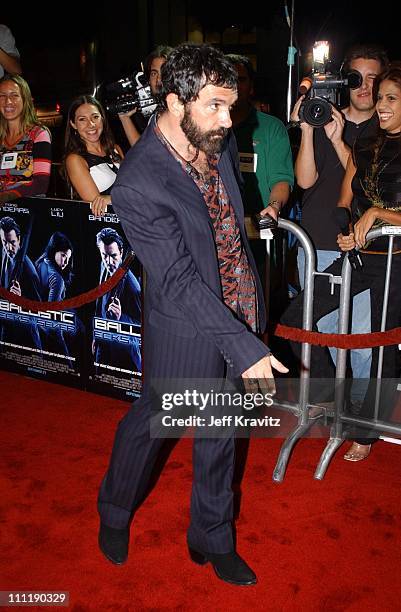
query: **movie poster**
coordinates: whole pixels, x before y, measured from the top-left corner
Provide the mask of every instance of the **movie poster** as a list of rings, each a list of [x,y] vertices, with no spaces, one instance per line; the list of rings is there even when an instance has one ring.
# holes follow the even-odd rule
[[[88,306],[88,318],[86,352],[87,358],[88,390],[128,400],[140,395],[141,387],[141,313],[142,307],[141,280],[141,268],[135,257],[128,270],[116,286]],[[121,266],[127,253],[131,251],[121,227],[118,216],[109,208],[107,214],[98,218],[89,211],[86,215],[85,240],[85,257],[86,271],[89,286],[94,287],[109,279]]]
[[[24,307],[0,297],[0,367],[6,369],[126,400],[139,396],[141,391],[141,334],[142,286],[141,267],[135,257],[120,281],[102,295],[83,305],[57,310]],[[40,302],[57,302],[81,296],[109,279],[122,265],[127,253],[131,252],[117,216],[112,210],[102,217],[93,216],[87,203],[43,198],[25,198],[11,203],[0,205],[0,230],[1,244],[0,285],[16,295]]]
[[[82,264],[83,259],[80,223],[77,223],[78,206],[75,202],[37,198],[28,198],[0,205],[1,264],[0,271],[0,285],[16,295],[40,302],[60,301],[80,294],[85,286]],[[84,350],[85,331],[78,312],[74,309],[56,310],[29,309],[0,297],[0,364],[2,368],[69,385],[80,387],[85,387]]]

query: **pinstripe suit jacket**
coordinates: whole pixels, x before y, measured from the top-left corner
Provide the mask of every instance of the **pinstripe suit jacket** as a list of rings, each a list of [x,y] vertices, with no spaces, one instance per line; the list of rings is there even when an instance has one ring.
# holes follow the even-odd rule
[[[147,272],[144,317],[144,369],[145,381],[153,377],[217,377],[224,375],[224,359],[230,367],[233,375],[237,376],[268,353],[269,349],[232,312],[223,302],[214,231],[204,199],[196,185],[159,140],[154,131],[152,120],[140,140],[128,153],[122,164],[111,194],[113,207],[119,216],[127,238]],[[234,167],[237,153],[234,135],[230,133],[219,162],[219,171],[236,214],[243,242],[257,283],[259,328],[263,331],[265,324],[265,309],[259,280],[245,232],[243,207]]]

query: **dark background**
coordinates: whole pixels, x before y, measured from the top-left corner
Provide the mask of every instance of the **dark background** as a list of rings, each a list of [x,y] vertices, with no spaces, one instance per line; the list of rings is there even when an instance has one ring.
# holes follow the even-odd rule
[[[36,94],[44,97],[54,92],[69,95],[75,95],[74,89],[80,88],[85,79],[90,83],[94,76],[96,81],[118,78],[140,67],[140,62],[156,44],[166,43],[174,45],[187,39],[195,19],[200,26],[204,39],[212,32],[222,34],[229,26],[241,31],[243,40],[247,33],[256,37],[256,41],[248,43],[221,40],[213,43],[229,51],[235,48],[256,57],[257,70],[267,78],[273,74],[287,75],[287,52],[289,41],[289,28],[286,22],[283,2],[274,1],[245,5],[235,9],[232,2],[205,0],[195,2],[190,0],[122,0],[89,3],[72,0],[66,4],[44,1],[28,12],[14,4],[0,9],[0,22],[7,24],[12,30],[22,57],[24,72]],[[400,24],[401,10],[397,4],[385,3],[382,8],[377,4],[375,10],[367,10],[362,2],[327,1],[295,2],[294,24],[295,42],[300,51],[301,62],[310,50],[315,40],[326,39],[330,41],[334,59],[340,61],[348,45],[358,41],[373,41],[384,45],[392,59],[401,59],[400,40]],[[272,95],[282,87],[283,75],[277,80],[271,79]],[[84,53],[87,61],[82,63]]]
[[[169,44],[173,46],[187,39],[210,42],[228,52],[241,52],[251,57],[259,73],[261,87],[268,95],[272,113],[285,120],[288,83],[287,53],[290,39],[290,31],[285,17],[284,2],[273,1],[243,5],[233,9],[233,2],[210,0],[120,0],[90,3],[73,0],[64,4],[45,1],[28,10],[15,4],[0,9],[0,21],[11,28],[20,51],[24,74],[31,87],[36,103],[60,103],[64,115],[72,98],[81,93],[93,93],[96,85],[116,80],[139,69],[140,63],[157,44]],[[374,10],[368,10],[363,2],[315,1],[294,2],[294,45],[298,50],[294,70],[292,100],[295,101],[297,84],[302,76],[309,71],[308,56],[315,40],[328,39],[331,45],[331,57],[339,65],[348,46],[356,42],[373,42],[382,44],[387,50],[391,59],[401,59],[400,26],[400,9],[398,4],[386,3],[382,7],[377,4]],[[119,132],[118,121],[112,125]],[[291,12],[291,1],[287,9]]]

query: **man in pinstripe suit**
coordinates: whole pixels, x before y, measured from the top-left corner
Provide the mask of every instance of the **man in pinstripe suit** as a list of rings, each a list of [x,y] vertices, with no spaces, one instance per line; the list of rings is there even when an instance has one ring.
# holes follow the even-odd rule
[[[260,284],[245,233],[242,202],[237,180],[237,155],[235,141],[231,133],[230,109],[236,100],[237,75],[235,70],[219,51],[206,45],[183,45],[176,48],[162,68],[162,90],[159,110],[135,147],[130,150],[122,165],[112,193],[113,207],[119,216],[126,235],[147,273],[144,321],[144,385],[141,397],[119,424],[109,467],[101,485],[98,504],[101,521],[99,535],[99,547],[110,561],[121,565],[128,556],[129,520],[144,493],[162,439],[150,437],[149,423],[153,397],[151,380],[193,378],[216,379],[231,378],[258,379],[261,386],[272,378],[272,367],[282,372],[286,371],[256,334],[265,327],[265,312]],[[256,584],[256,575],[234,549],[232,530],[233,510],[232,480],[234,457],[234,439],[230,438],[198,438],[194,439],[191,520],[187,536],[191,559],[200,564],[211,563],[218,577],[234,585]]]

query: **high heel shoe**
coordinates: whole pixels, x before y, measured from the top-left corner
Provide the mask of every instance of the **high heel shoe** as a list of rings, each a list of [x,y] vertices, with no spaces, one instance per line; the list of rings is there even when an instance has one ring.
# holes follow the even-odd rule
[[[351,446],[343,458],[347,461],[356,462],[366,459],[369,456],[371,448],[371,444],[368,445],[356,443],[358,442],[353,442]]]

